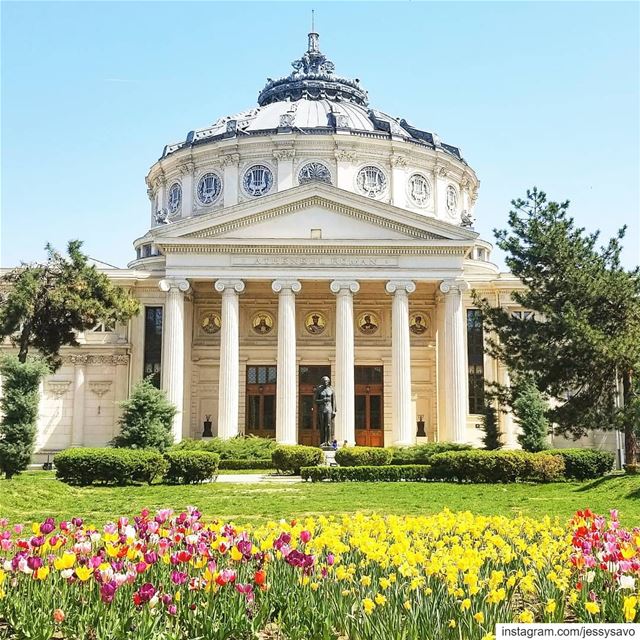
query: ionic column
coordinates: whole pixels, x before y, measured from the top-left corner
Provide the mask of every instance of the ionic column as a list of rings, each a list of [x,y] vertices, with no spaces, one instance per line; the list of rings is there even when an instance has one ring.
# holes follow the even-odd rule
[[[177,409],[173,421],[172,430],[174,441],[178,442],[182,440],[184,361],[184,295],[190,288],[189,281],[182,279],[167,278],[160,281],[159,288],[166,293],[163,322],[163,339],[161,383],[168,399]]]
[[[397,446],[407,446],[415,443],[415,425],[413,421],[412,405],[410,340],[409,329],[409,301],[408,296],[416,290],[415,283],[411,281],[399,281],[393,280],[386,283],[386,293],[393,294],[392,311],[392,388],[393,444]]]
[[[239,187],[239,164],[240,156],[236,152],[223,156],[221,162],[224,174],[223,199],[223,204],[224,208],[238,204]]]
[[[222,294],[219,382],[218,421],[218,437],[225,439],[237,436],[239,432],[239,305],[238,294],[244,290],[246,284],[241,280],[217,280],[214,285],[215,290]]]
[[[440,290],[444,295],[444,353],[445,357],[444,366],[444,413],[446,432],[453,442],[460,443],[467,443],[466,422],[468,405],[466,352],[464,331],[465,327],[464,311],[462,301],[462,295],[470,286],[463,280],[447,280],[440,283]]]
[[[337,410],[335,421],[335,439],[341,444],[346,440],[350,446],[355,444],[355,413],[354,398],[355,394],[354,377],[354,328],[353,295],[359,291],[359,283],[355,281],[343,281],[337,280],[330,283],[330,289],[336,296],[336,317],[335,378],[333,385],[336,391]]]
[[[279,192],[294,187],[293,164],[295,153],[294,149],[277,149],[273,151],[273,156],[277,161],[277,174],[278,182],[277,186]]]
[[[406,181],[405,176],[407,164],[407,160],[404,156],[396,155],[391,156],[391,164],[392,168],[391,173],[391,203],[398,207],[405,207],[407,199],[406,192]]]
[[[297,392],[296,377],[296,331],[295,294],[301,292],[301,283],[296,280],[277,280],[272,283],[272,291],[279,294],[278,311],[277,381],[276,394],[276,442],[284,444],[297,444],[296,409]]]
[[[73,411],[72,422],[71,447],[83,446],[84,442],[85,402],[85,388],[86,366],[88,360],[87,356],[82,355],[70,357],[74,367],[73,394]]]

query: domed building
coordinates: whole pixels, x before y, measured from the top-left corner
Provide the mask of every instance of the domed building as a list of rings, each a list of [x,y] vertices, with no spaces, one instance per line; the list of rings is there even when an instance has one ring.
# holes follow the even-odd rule
[[[125,327],[99,327],[83,336],[81,347],[64,349],[64,366],[45,383],[38,447],[40,453],[76,445],[103,445],[117,432],[117,404],[142,376],[150,376],[178,408],[174,425],[175,438],[253,434],[286,443],[320,444],[320,434],[313,392],[323,376],[330,377],[337,401],[334,430],[337,441],[375,446],[408,445],[422,440],[479,443],[485,379],[508,382],[507,372],[484,354],[482,325],[469,293],[473,289],[518,313],[509,293],[520,283],[490,262],[491,246],[472,229],[479,181],[458,147],[444,142],[435,134],[372,107],[361,81],[341,77],[320,49],[318,33],[310,33],[307,50],[286,77],[268,80],[254,107],[220,119],[167,146],[146,177],[150,204],[149,231],[135,242],[136,257],[126,269],[107,272],[140,299],[144,311]],[[507,446],[517,446],[511,415],[499,417]]]

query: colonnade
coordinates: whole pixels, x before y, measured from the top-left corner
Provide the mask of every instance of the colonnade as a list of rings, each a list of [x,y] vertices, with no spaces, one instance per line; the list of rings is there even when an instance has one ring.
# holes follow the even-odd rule
[[[440,291],[444,298],[444,335],[446,359],[439,384],[444,385],[446,439],[458,442],[466,442],[467,392],[467,376],[462,295],[469,285],[459,279],[441,282]],[[304,285],[296,279],[277,279],[272,282],[272,291],[278,295],[276,438],[279,443],[292,444],[297,443],[297,420],[296,297]],[[415,424],[412,412],[411,357],[409,323],[409,296],[417,290],[414,281],[389,279],[384,288],[392,298],[392,444],[404,446],[415,443]],[[229,439],[239,433],[239,297],[246,287],[241,279],[221,279],[214,282],[214,289],[222,295],[218,413],[218,436]],[[335,279],[329,283],[329,290],[336,295],[335,373],[332,385],[336,392],[338,407],[335,423],[335,437],[340,442],[355,443],[354,370],[354,321],[353,298],[360,288],[358,281]],[[178,408],[173,425],[174,438],[178,442],[182,438],[184,366],[184,295],[191,288],[187,279],[168,278],[161,281],[159,287],[166,295],[162,364],[162,386],[171,402]]]

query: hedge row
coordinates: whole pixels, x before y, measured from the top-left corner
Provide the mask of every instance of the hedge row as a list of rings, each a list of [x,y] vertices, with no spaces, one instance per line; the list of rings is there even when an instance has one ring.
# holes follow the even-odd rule
[[[550,454],[563,457],[565,465],[564,477],[568,479],[583,480],[594,479],[603,476],[612,471],[615,461],[615,457],[613,453],[605,451],[599,451],[592,449],[584,449],[575,448],[571,449],[561,449],[545,450],[543,454]]]
[[[275,440],[253,436],[238,436],[230,439],[213,438],[205,439],[186,439],[173,446],[172,449],[185,450],[201,450],[213,452],[220,455],[221,461],[230,460],[271,460],[272,451],[277,447]]]
[[[433,456],[440,453],[455,451],[466,451],[472,449],[471,445],[446,442],[434,442],[400,448],[391,448],[392,456],[390,464],[397,465],[405,465],[416,464],[421,465],[430,464]]]
[[[507,483],[521,481],[548,482],[562,480],[564,476],[565,464],[561,456],[544,453],[530,453],[522,451],[497,451],[473,450],[469,451],[446,452],[434,455],[431,459],[431,472],[433,479],[462,482],[493,483]]]
[[[275,468],[281,472],[292,472],[297,475],[303,467],[311,467],[321,464],[324,460],[324,453],[320,448],[301,445],[278,445],[272,453],[272,461]]]
[[[342,448],[337,451],[335,457],[336,462],[343,467],[376,466],[388,465],[391,461],[393,453],[391,449],[386,448],[374,447],[355,446]]]
[[[134,482],[145,482],[150,484],[163,476],[168,483],[189,483],[200,482],[217,476],[219,457],[216,453],[201,451],[167,451],[164,455],[154,450],[144,450],[117,448],[70,448],[54,456],[56,477],[69,485],[87,486],[95,483],[124,485]]]
[[[263,470],[276,469],[271,459],[265,460],[236,460],[225,459],[220,460],[219,469],[222,470],[241,470],[250,469]]]
[[[301,469],[301,476],[303,480],[309,480],[316,482],[325,480],[339,482],[349,481],[368,482],[386,482],[409,481],[415,482],[430,480],[430,467],[426,465],[416,465],[392,466],[382,466],[322,467],[306,467]]]

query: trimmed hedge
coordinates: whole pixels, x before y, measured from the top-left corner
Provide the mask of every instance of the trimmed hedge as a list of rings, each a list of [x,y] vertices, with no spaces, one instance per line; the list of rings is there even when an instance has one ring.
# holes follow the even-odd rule
[[[87,486],[95,482],[110,484],[124,485],[133,482],[146,482],[150,484],[156,478],[162,476],[167,468],[167,463],[160,452],[154,450],[105,448],[71,448],[57,454],[53,460],[56,471],[56,477],[67,484],[83,486]]]
[[[390,464],[395,465],[421,465],[430,464],[432,457],[436,454],[453,451],[466,451],[472,449],[471,445],[446,442],[434,442],[400,448],[391,448],[392,456]]]
[[[282,472],[292,472],[299,475],[301,467],[308,467],[315,466],[323,462],[324,458],[323,452],[320,448],[301,445],[279,445],[274,450],[272,454],[272,460],[275,468]]]
[[[276,469],[271,459],[265,460],[231,460],[227,459],[225,460],[220,460],[219,469],[222,470],[241,470],[250,469],[269,470]]]
[[[203,450],[218,453],[222,461],[227,460],[271,460],[272,451],[277,447],[275,440],[253,436],[238,436],[230,439],[213,438],[204,440],[194,439],[186,439],[175,445],[171,450]]]
[[[565,465],[565,474],[566,479],[587,480],[599,478],[612,471],[615,461],[615,457],[612,452],[589,449],[572,448],[570,449],[561,449],[545,450],[544,453],[563,457]]]
[[[165,452],[164,456],[168,464],[168,468],[165,474],[165,479],[168,483],[175,484],[190,484],[199,483],[217,477],[218,468],[220,460],[220,456],[216,453],[198,450],[185,450],[181,451],[169,451]]]
[[[434,455],[431,459],[432,471],[432,477],[438,480],[485,483],[505,483],[521,481],[548,482],[562,480],[564,471],[564,460],[559,456],[546,453],[531,453],[520,451],[496,451],[474,450],[470,451],[447,452]]]
[[[334,467],[321,466],[317,467],[306,467],[301,469],[302,480],[309,480],[316,482],[325,480],[339,482],[349,481],[366,482],[389,482],[406,481],[417,482],[430,480],[430,467],[426,465],[389,465],[385,466],[368,466]]]
[[[391,450],[379,447],[373,447],[355,446],[353,447],[345,447],[337,450],[335,457],[336,462],[343,467],[372,466],[381,466],[389,464],[393,455]]]

